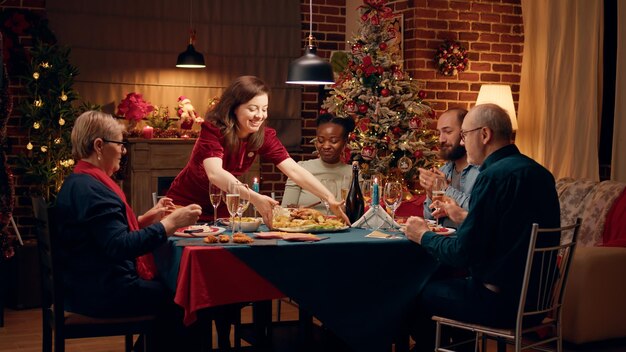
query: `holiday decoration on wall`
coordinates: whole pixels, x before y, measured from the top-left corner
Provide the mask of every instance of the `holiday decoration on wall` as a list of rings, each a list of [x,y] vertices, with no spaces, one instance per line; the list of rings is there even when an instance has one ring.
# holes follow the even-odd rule
[[[352,153],[352,159],[359,161],[364,177],[368,178],[377,173],[409,182],[417,177],[418,167],[428,168],[434,166],[436,161],[437,138],[435,132],[431,127],[434,121],[434,111],[423,99],[427,96],[420,88],[418,82],[413,80],[402,68],[401,35],[392,24],[392,19],[398,17],[386,4],[385,0],[365,0],[360,9],[360,26],[351,43],[347,66],[340,74],[329,95],[322,105],[323,110],[334,114],[339,117],[354,119],[356,127],[349,137],[349,147]]]
[[[22,124],[28,131],[27,138],[26,153],[21,155],[18,161],[24,178],[29,184],[33,185],[31,189],[34,194],[40,194],[51,202],[59,190],[65,177],[71,173],[74,161],[71,155],[70,136],[74,121],[79,112],[71,105],[78,97],[73,88],[74,79],[78,73],[78,69],[69,63],[69,48],[37,42],[31,52],[31,59],[27,76],[23,78],[27,97],[23,99],[19,109],[22,114]]]
[[[439,73],[445,76],[455,76],[459,73],[464,72],[469,63],[468,54],[465,48],[458,42],[451,40],[447,40],[440,45],[435,55],[434,60],[435,63],[438,68]]]

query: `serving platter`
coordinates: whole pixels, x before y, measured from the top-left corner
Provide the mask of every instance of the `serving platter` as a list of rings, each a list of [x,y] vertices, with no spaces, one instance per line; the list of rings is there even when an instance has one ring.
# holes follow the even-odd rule
[[[222,233],[227,230],[222,227],[203,225],[192,225],[177,229],[174,233],[174,236],[181,237],[191,238],[198,237],[205,237],[210,234],[217,235]]]

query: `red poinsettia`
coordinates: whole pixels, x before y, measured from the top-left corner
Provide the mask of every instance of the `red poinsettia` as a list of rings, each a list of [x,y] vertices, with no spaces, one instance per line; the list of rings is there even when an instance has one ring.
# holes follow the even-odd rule
[[[126,98],[124,98],[118,106],[117,115],[121,116],[130,121],[138,121],[145,117],[154,110],[154,106],[153,106],[148,102],[143,99],[142,95],[137,93],[132,92],[127,94]]]

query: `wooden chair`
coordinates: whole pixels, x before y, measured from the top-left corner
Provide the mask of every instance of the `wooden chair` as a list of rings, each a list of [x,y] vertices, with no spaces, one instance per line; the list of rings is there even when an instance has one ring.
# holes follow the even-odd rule
[[[441,332],[442,326],[446,326],[468,330],[476,333],[476,338],[462,343],[474,342],[475,350],[479,347],[478,341],[482,341],[482,351],[485,351],[487,338],[496,339],[498,343],[498,351],[506,351],[506,343],[514,345],[516,352],[527,349],[547,351],[554,351],[548,344],[556,343],[556,351],[562,352],[561,313],[564,292],[581,222],[580,218],[573,224],[556,228],[539,228],[539,224],[533,223],[516,322],[514,328],[504,329],[469,323],[438,316],[432,318],[436,323],[436,332],[435,351],[450,351],[451,346],[441,347]],[[561,234],[561,245],[545,247],[538,245],[538,239],[542,236],[553,236],[555,232]],[[528,319],[537,318],[548,314],[539,324],[528,324]],[[527,333],[539,332],[538,336],[528,339],[524,339]],[[564,233],[571,233],[571,239],[565,240]]]
[[[106,319],[96,318],[64,311],[64,292],[62,278],[62,266],[57,256],[55,239],[58,237],[54,230],[54,208],[49,208],[43,198],[33,198],[33,207],[36,223],[36,229],[39,253],[41,275],[42,297],[42,327],[43,331],[42,352],[51,352],[54,333],[54,352],[61,352],[65,350],[65,339],[125,335],[125,351],[130,352],[133,347],[133,334],[140,334],[145,338],[151,330],[155,316],[142,316]],[[145,351],[149,342],[144,338],[143,345]]]

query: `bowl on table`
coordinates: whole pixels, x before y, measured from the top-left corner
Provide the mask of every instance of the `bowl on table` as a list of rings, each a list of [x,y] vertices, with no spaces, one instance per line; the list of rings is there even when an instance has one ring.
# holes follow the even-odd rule
[[[253,217],[241,217],[241,232],[250,232],[257,231],[259,227],[262,223],[262,219]],[[230,218],[220,218],[219,221],[222,224],[230,227]],[[236,232],[239,228],[239,219],[235,217],[234,227]]]

